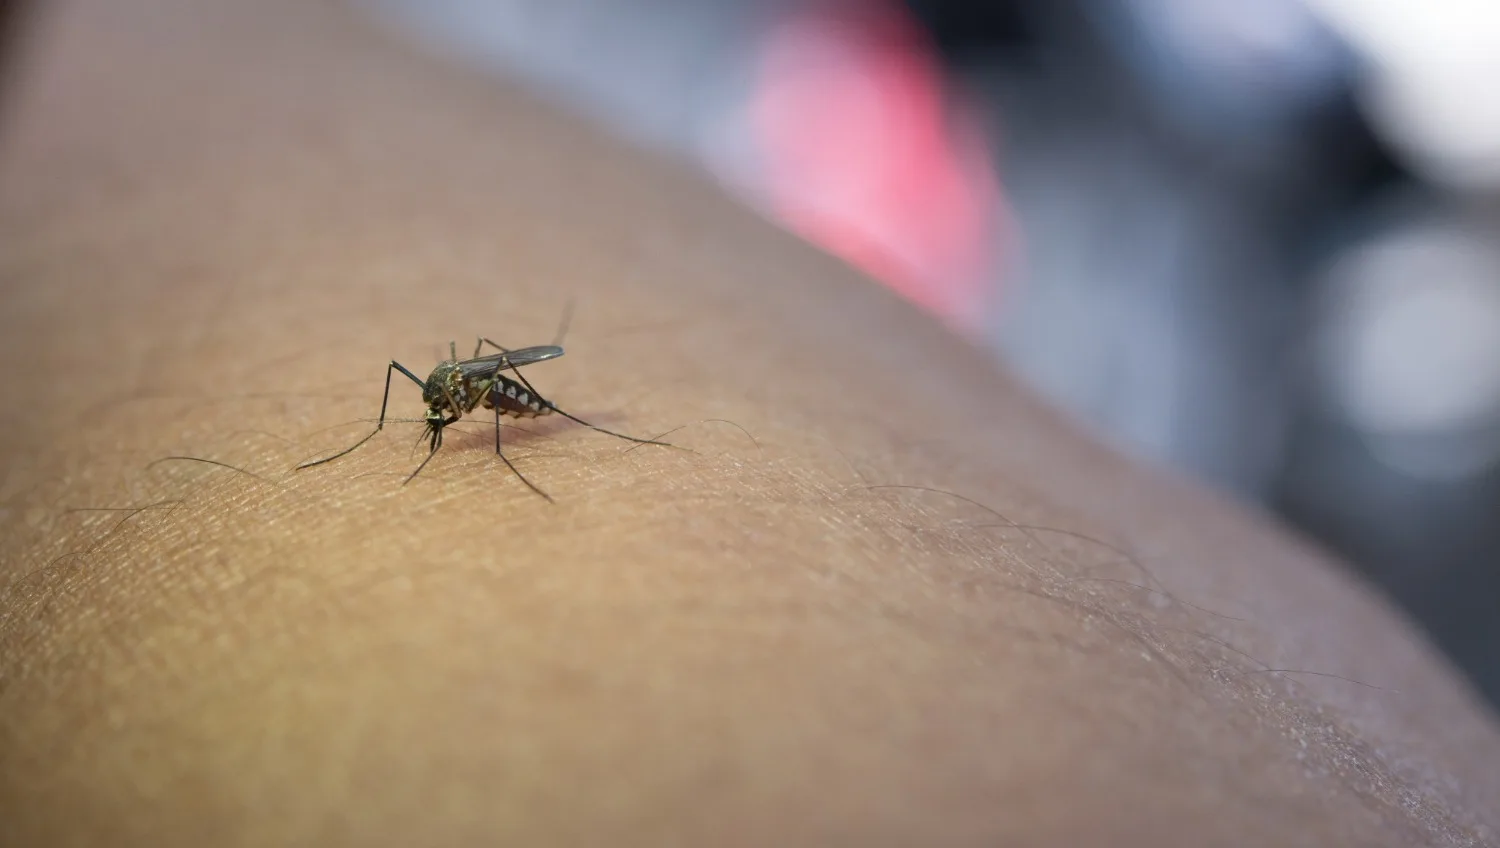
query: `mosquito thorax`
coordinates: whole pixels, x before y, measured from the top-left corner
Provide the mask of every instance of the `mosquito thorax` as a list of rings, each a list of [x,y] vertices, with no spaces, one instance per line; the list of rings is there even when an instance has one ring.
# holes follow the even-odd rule
[[[441,363],[434,368],[423,387],[423,399],[432,410],[439,410],[450,406],[450,399],[462,406],[467,406],[468,388],[463,377],[462,372],[456,361],[450,360]]]

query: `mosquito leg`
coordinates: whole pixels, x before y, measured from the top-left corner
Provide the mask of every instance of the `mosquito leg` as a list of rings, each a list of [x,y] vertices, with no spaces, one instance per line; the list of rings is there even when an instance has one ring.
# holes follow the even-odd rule
[[[657,440],[642,439],[615,432],[592,424],[561,409],[545,399],[529,382],[521,372],[519,368],[514,368],[514,373],[521,383],[531,392],[534,397],[553,411],[577,423],[602,433],[636,443],[675,447],[671,444]]]
[[[674,445],[660,440],[639,438],[616,432],[593,424],[569,413],[550,403],[550,401],[546,404],[555,412],[577,423],[599,432],[639,444],[646,444],[670,447],[677,447]]]
[[[477,358],[480,354],[484,345],[487,344],[499,350],[503,353],[511,353],[511,349],[505,347],[485,337],[477,337],[476,346],[473,357]]]
[[[485,338],[480,338],[476,348],[475,358],[477,358],[480,348],[484,343],[488,343],[498,348],[502,351],[502,356],[497,360],[495,369],[490,373],[489,378],[493,383],[494,377],[502,371],[512,367],[507,355],[512,351],[510,349],[504,348]]]
[[[380,432],[386,420],[392,372],[398,370],[420,386],[425,386],[424,382],[398,362],[392,360],[388,366],[381,411],[376,428],[369,434],[350,447],[331,456],[297,465],[298,470],[326,463],[352,452]]]
[[[474,356],[476,359],[480,354],[484,345],[488,344],[504,353],[508,353],[512,350],[484,337],[475,337],[477,338]]]
[[[512,350],[501,345],[487,338],[481,337],[479,341],[479,345],[488,344],[506,354],[513,352]],[[492,375],[497,374],[503,370],[514,368],[510,361],[503,356],[497,363],[497,366]],[[476,357],[477,357],[480,347],[476,347]],[[532,389],[533,394],[536,394],[534,389]]]
[[[530,481],[525,475],[521,473],[505,455],[502,453],[498,455],[507,466],[527,487],[550,503],[555,503],[554,499],[544,491]]]
[[[550,503],[555,503],[552,497],[538,487],[522,474],[504,454],[501,448],[501,414],[498,407],[495,411],[495,443],[496,453],[513,473],[531,490],[542,497]]]
[[[513,368],[515,375],[534,397],[556,412],[573,421],[602,433],[636,443],[675,447],[669,443],[657,440],[641,439],[612,431],[587,422],[560,409],[547,400],[531,385],[518,368]],[[572,320],[574,302],[570,300],[567,305],[557,338],[554,344],[560,346],[562,338],[566,333]],[[489,344],[506,354],[511,350],[487,338],[480,337],[480,344]],[[497,366],[496,373],[503,369]],[[480,348],[476,346],[476,356]],[[502,361],[502,365],[510,364]]]

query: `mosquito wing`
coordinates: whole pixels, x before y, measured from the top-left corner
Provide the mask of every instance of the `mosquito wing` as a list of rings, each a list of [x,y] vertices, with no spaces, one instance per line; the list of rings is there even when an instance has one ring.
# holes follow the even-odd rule
[[[499,371],[528,365],[560,357],[564,352],[562,347],[554,345],[543,345],[524,348],[461,361],[457,364],[465,378],[474,378],[490,376]]]

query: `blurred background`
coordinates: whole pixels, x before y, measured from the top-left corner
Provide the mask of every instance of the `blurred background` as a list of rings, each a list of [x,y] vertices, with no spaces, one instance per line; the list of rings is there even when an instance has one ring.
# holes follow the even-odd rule
[[[1259,505],[1348,557],[1426,628],[1492,701],[1500,706],[1500,198],[1500,41],[1500,5],[1477,0],[570,0],[356,0],[385,23],[476,66],[519,78],[633,142],[691,160],[770,219],[860,268],[969,336],[1121,449],[1170,465]]]

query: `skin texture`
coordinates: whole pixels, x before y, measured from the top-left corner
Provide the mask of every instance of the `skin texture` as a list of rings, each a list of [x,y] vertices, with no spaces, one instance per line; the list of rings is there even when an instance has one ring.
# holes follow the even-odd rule
[[[30,23],[7,96],[0,148],[0,348],[8,373],[0,394],[0,845],[291,845],[1449,845],[1494,844],[1500,821],[1500,733],[1455,675],[1391,610],[1334,564],[1258,517],[1098,447],[963,343],[858,275],[759,221],[678,166],[621,148],[517,92],[446,67],[335,4],[286,0],[63,0]],[[390,357],[425,375],[453,337],[465,353],[479,332],[512,346],[548,343],[569,297],[579,306],[564,357],[526,372],[563,409],[639,436],[663,433],[686,450],[631,446],[554,417],[505,431],[510,458],[557,503],[532,495],[493,456],[491,419],[465,419],[421,476],[404,487],[420,425],[396,424],[339,462],[294,473],[296,463],[347,446],[369,429]],[[391,414],[420,416],[419,390],[396,375]]]

